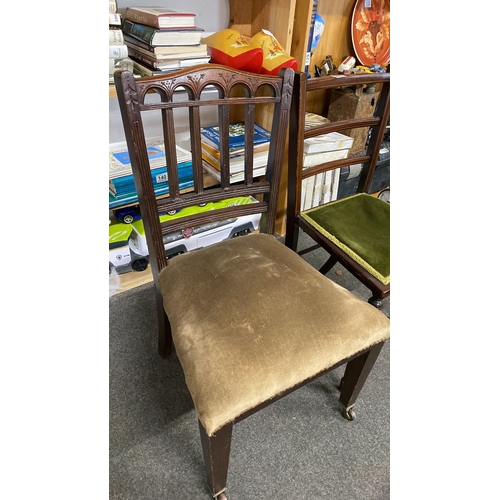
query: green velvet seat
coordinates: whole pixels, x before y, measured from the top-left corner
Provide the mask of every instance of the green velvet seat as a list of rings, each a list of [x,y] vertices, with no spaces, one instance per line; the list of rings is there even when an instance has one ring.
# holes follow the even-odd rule
[[[308,222],[329,240],[340,248],[365,269],[384,284],[390,283],[390,204],[367,194],[361,193],[302,212],[300,216]]]
[[[174,343],[199,419],[210,435],[245,412],[325,370],[342,360],[387,339],[389,335],[389,320],[379,311],[322,275],[299,256],[270,235],[255,233],[244,237],[226,241],[218,245],[176,257],[160,274],[159,281],[164,297],[164,306],[170,321]]]

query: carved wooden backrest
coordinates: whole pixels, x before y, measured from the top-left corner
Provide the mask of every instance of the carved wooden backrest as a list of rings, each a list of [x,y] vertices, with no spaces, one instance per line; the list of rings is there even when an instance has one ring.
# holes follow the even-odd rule
[[[287,134],[294,73],[289,69],[282,71],[279,77],[246,73],[223,66],[208,64],[169,74],[137,79],[128,71],[115,72],[115,83],[143,221],[153,274],[155,276],[167,263],[162,236],[189,226],[195,226],[250,214],[262,213],[260,232],[273,234],[279,185]],[[201,143],[201,111],[202,107],[218,107],[216,115],[221,137],[220,151],[221,175],[220,185],[205,187]],[[148,113],[161,113],[160,130],[154,135],[164,140],[169,188],[169,197],[155,198],[147,149]],[[182,108],[188,109],[190,145],[192,156],[194,188],[184,193],[179,184],[176,150],[176,133],[174,112]],[[229,125],[235,115],[245,122],[245,160],[244,181],[230,184],[229,153]],[[253,178],[253,138],[257,112],[259,117],[272,117],[270,129],[271,139],[265,179]],[[159,214],[182,209],[186,207],[247,195],[261,198],[263,202],[225,208],[197,214],[160,223]],[[203,91],[208,88],[215,88],[219,94],[216,99],[204,98]],[[156,100],[148,99],[154,93]],[[179,92],[182,87],[186,93]],[[240,108],[239,113],[233,107]]]
[[[288,176],[287,221],[287,238],[291,238],[295,219],[300,211],[300,203],[302,195],[302,180],[326,171],[360,163],[363,164],[357,192],[368,192],[377,163],[378,157],[390,111],[390,73],[379,73],[338,77],[328,76],[308,79],[304,73],[297,72],[295,76],[291,113],[288,159],[289,163]],[[351,118],[332,122],[305,129],[305,118],[308,94],[317,91],[330,91],[342,88],[361,88],[367,85],[375,85],[381,88],[374,115],[367,118]],[[371,134],[364,154],[326,162],[304,169],[303,165],[304,153],[304,139],[332,132],[340,132],[345,134],[348,130],[359,129],[364,127],[371,127]]]

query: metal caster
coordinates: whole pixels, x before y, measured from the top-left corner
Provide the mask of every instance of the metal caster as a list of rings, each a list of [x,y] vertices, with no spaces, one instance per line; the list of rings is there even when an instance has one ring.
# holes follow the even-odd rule
[[[343,409],[342,412],[343,417],[349,421],[351,421],[355,420],[356,416],[356,414],[352,408],[348,408],[350,409]]]
[[[381,309],[382,305],[382,300],[373,296],[368,299],[368,303],[369,303],[378,309]]]
[[[216,500],[228,500],[226,494],[224,493],[220,493],[216,498]]]

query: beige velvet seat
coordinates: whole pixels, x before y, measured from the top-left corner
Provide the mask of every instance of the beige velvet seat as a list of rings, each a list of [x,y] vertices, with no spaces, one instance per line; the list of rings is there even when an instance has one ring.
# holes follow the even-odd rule
[[[171,323],[174,342],[199,419],[209,435],[258,405],[332,367],[341,361],[386,339],[390,333],[387,318],[372,307],[319,273],[295,253],[268,234],[252,234],[174,258],[160,274],[159,281],[166,311]]]
[[[389,333],[389,320],[379,311],[325,277],[275,237],[274,228],[279,182],[283,161],[294,73],[290,69],[282,70],[279,77],[250,74],[215,65],[205,65],[172,74],[135,80],[129,72],[116,72],[115,79],[149,250],[149,257],[156,289],[160,354],[167,358],[173,342],[197,413],[210,495],[219,500],[226,499],[227,478],[233,425],[331,369],[346,364],[341,386],[340,401],[345,418],[352,421],[354,403]],[[165,235],[184,229],[261,213],[260,230],[167,259],[163,241]],[[272,117],[269,159],[265,178],[253,178],[252,140],[246,140],[245,174],[243,182],[231,183],[229,179],[229,121],[245,117],[245,138],[252,138],[254,123]],[[154,195],[145,139],[143,113],[161,112],[161,135],[165,140],[170,197],[157,199]],[[201,108],[219,106],[218,115],[221,138],[221,185],[212,185],[204,180],[200,141]],[[191,147],[193,162],[194,184],[192,191],[181,192],[178,185],[174,127],[174,110],[189,107]],[[182,209],[236,196],[255,196],[259,201],[182,217]],[[206,86],[217,88],[218,98],[201,99]],[[178,212],[181,216],[168,221],[159,215]],[[186,89],[186,97],[179,99],[179,87]],[[159,100],[149,100],[152,93],[159,96]],[[238,115],[238,107],[244,107],[244,114]],[[266,416],[264,411],[261,416],[264,425]]]

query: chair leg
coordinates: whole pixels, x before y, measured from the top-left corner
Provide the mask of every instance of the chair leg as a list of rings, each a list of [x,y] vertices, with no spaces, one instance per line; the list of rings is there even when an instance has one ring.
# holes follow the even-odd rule
[[[156,295],[157,314],[158,328],[158,350],[161,357],[165,359],[171,354],[172,346],[172,336],[170,323],[164,309],[162,295],[157,290]]]
[[[290,248],[296,252],[297,250],[299,234],[299,228],[298,224],[294,223],[293,224],[287,224],[287,226],[285,238],[285,245]]]
[[[374,295],[373,295],[368,299],[368,303],[369,303],[378,309],[381,309],[382,305],[382,299],[379,298]]]
[[[208,436],[203,425],[199,422],[200,433],[204,458],[205,468],[211,494],[216,500],[228,500],[225,494],[226,488],[229,460],[233,423],[227,424],[212,436]]]
[[[324,265],[319,269],[319,272],[324,275],[333,268],[333,266],[337,263],[338,259],[335,256],[331,255]]]
[[[354,404],[385,342],[380,342],[372,347],[370,350],[348,362],[346,366],[345,372],[339,387],[341,392],[339,402],[344,406],[343,415],[347,420],[354,420],[356,416],[353,410]]]

